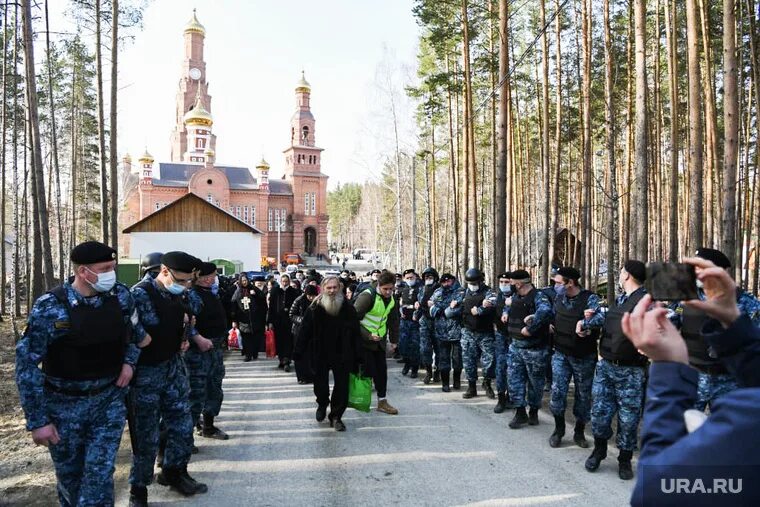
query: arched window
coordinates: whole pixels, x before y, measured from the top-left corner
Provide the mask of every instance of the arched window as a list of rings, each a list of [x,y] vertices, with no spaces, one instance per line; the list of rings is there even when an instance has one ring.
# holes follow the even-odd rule
[[[306,144],[309,134],[309,130],[308,126],[304,126],[302,129],[302,138],[303,144]]]

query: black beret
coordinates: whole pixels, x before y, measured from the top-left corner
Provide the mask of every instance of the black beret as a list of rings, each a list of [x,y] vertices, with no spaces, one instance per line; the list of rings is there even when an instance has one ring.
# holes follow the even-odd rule
[[[217,266],[214,263],[210,262],[202,262],[199,272],[199,276],[205,276],[209,275],[213,273],[217,270]]]
[[[104,262],[114,261],[117,256],[115,250],[105,244],[95,241],[87,241],[76,246],[71,252],[70,259],[74,264],[83,265],[87,265]]]
[[[575,268],[571,267],[562,267],[557,270],[557,274],[565,278],[577,281],[582,277],[579,270]]]
[[[531,279],[530,275],[526,270],[522,269],[518,269],[518,270],[511,272],[511,278],[517,280],[522,280]]]
[[[398,279],[402,278],[404,276],[400,273],[395,273],[395,277]]]
[[[182,251],[172,251],[164,254],[162,258],[162,264],[171,269],[182,272],[191,273],[196,269],[198,269],[200,261],[195,257]]]
[[[639,282],[644,282],[646,279],[646,268],[644,263],[640,261],[634,260],[627,260],[624,265],[624,269]]]
[[[449,273],[445,273],[441,276],[440,280],[441,282],[445,282],[451,280],[456,280],[456,278],[453,274]]]
[[[265,282],[266,280],[265,276],[261,275],[257,275],[252,277],[252,281],[255,282]]]
[[[503,272],[505,273],[501,273],[498,277],[500,279],[511,279],[512,277],[512,273],[510,272]]]
[[[378,274],[382,273],[382,271],[378,269],[373,269],[369,274],[371,275],[376,273]]]
[[[726,269],[730,269],[731,265],[730,261],[724,253],[716,249],[702,247],[697,249],[696,256],[704,259],[710,261],[717,266]]]
[[[403,271],[403,276],[407,276],[406,275],[411,273],[416,275],[416,273],[414,269],[412,267],[411,269],[407,269]]]

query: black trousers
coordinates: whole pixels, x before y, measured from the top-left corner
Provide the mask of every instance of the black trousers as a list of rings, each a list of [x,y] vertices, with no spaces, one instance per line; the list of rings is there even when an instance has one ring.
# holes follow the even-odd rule
[[[363,370],[363,375],[372,378],[374,383],[378,398],[386,398],[388,374],[387,376],[387,367],[385,350],[371,350],[363,348],[364,359]]]
[[[266,348],[262,349],[262,344],[265,344],[264,335],[264,331],[255,330],[250,333],[241,333],[242,337],[242,355],[257,358],[260,351],[264,352]]]
[[[313,388],[317,401],[318,406],[330,406],[330,414],[333,419],[340,419],[347,408],[348,402],[349,369],[342,366],[331,366],[327,364],[318,364],[315,370]],[[334,383],[332,395],[330,397],[329,378],[329,372],[331,369],[333,373]]]

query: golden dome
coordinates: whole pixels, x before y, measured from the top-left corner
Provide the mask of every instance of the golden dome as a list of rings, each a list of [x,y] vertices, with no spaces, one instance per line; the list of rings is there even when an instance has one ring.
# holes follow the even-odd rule
[[[186,125],[193,125],[212,126],[213,122],[212,116],[205,108],[202,103],[200,96],[199,95],[193,108],[185,114],[183,120]]]
[[[152,156],[147,150],[147,147],[144,153],[138,160],[138,162],[145,162],[150,163],[154,162],[154,158]]]
[[[192,17],[185,27],[184,33],[198,33],[205,36],[205,29],[203,25],[199,22],[196,16],[196,9],[193,9],[193,13]]]
[[[258,169],[264,170],[268,170],[270,169],[270,165],[268,164],[264,158],[262,158],[262,159],[256,167]]]
[[[311,91],[311,87],[309,83],[305,80],[305,74],[303,70],[301,79],[297,82],[296,89],[297,92],[307,92],[307,93]]]
[[[215,153],[211,148],[207,148],[204,153],[206,153],[204,154],[210,157],[212,157],[216,154]]]

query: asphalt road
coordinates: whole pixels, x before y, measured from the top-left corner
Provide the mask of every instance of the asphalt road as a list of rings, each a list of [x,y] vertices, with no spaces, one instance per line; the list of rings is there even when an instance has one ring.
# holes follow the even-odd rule
[[[582,466],[590,451],[569,444],[566,436],[563,447],[553,450],[547,443],[554,424],[547,410],[540,411],[540,425],[511,431],[507,426],[511,413],[493,414],[494,402],[482,395],[472,400],[463,400],[460,392],[442,393],[440,387],[400,376],[400,366],[390,359],[388,400],[401,411],[396,417],[373,411],[367,414],[349,409],[343,419],[349,429],[341,434],[313,418],[316,406],[311,385],[298,386],[293,373],[287,374],[276,368],[274,359],[243,363],[237,353],[228,353],[224,404],[217,422],[232,437],[226,441],[196,438],[201,451],[193,457],[188,470],[198,480],[208,484],[208,493],[187,499],[155,483],[149,488],[150,505],[188,505],[245,506],[470,505],[524,505],[627,506],[633,482],[621,481],[617,476],[616,448],[595,474],[588,473]],[[117,491],[117,505],[126,505],[126,490]]]

